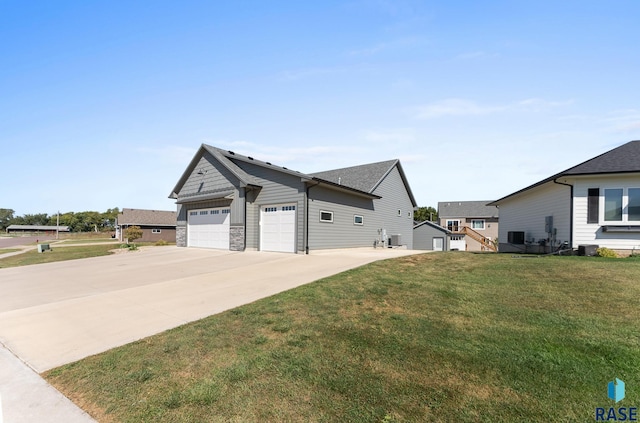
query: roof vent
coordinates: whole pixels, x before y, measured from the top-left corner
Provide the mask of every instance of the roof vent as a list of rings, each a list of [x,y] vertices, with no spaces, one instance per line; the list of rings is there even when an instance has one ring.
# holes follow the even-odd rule
[[[235,154],[234,152],[229,150],[228,152],[232,155],[236,155]]]
[[[288,170],[286,167],[283,167],[283,169]]]
[[[269,162],[266,162],[267,165],[273,165]]]
[[[254,160],[253,157],[249,156],[248,155],[248,159],[253,160]]]

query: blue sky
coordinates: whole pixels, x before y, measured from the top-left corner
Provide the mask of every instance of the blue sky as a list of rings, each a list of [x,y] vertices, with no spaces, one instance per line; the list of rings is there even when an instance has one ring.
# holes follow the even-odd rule
[[[174,209],[174,202],[167,197],[202,142],[245,154],[306,173],[396,158],[400,158],[419,206],[436,206],[438,201],[496,199],[631,140],[640,139],[640,63],[637,1],[336,1],[308,2],[286,1],[34,1],[0,0],[0,208],[13,208],[17,214],[134,208]]]

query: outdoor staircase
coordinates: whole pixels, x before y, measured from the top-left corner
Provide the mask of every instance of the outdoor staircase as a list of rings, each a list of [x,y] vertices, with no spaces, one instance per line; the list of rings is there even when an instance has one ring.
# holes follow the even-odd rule
[[[466,226],[461,228],[459,232],[468,236],[481,244],[482,251],[489,251],[498,252],[496,247],[491,240],[469,227]]]

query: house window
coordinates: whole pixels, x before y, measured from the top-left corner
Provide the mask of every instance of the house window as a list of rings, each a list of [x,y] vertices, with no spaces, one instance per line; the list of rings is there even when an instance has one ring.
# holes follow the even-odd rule
[[[363,224],[363,216],[359,215],[354,215],[354,225],[358,225],[362,226]]]
[[[155,228],[153,228],[152,231],[152,233],[157,234],[161,233],[161,229]]]
[[[604,221],[622,221],[622,211],[623,189],[605,189],[604,196]]]
[[[412,211],[408,211],[407,217],[410,219],[411,217],[412,219]]]
[[[277,212],[277,207],[267,207],[263,209],[265,213]]]
[[[282,206],[282,211],[295,211],[295,206]]]
[[[221,210],[221,213],[224,214],[230,214],[230,209],[225,209]]]
[[[402,216],[402,214],[401,209],[398,209],[397,214],[398,217]]]
[[[320,210],[320,222],[333,223],[333,212]]]
[[[200,211],[199,214],[202,215],[208,215],[209,212],[206,210],[202,211]]]
[[[481,219],[475,219],[471,221],[471,228],[475,230],[484,230],[485,228],[485,220]]]
[[[633,221],[640,221],[640,188],[628,188],[628,220]]]
[[[447,220],[447,229],[450,231],[455,232],[459,231],[459,227],[460,221],[458,220]]]
[[[599,200],[600,192],[599,188],[589,188],[588,191],[587,216],[587,223],[599,223]]]
[[[198,212],[196,211],[190,211],[189,214],[191,216],[197,216],[198,214]]]

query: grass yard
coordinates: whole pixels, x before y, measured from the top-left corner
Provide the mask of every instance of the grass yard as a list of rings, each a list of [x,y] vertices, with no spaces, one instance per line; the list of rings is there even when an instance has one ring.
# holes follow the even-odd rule
[[[640,260],[578,257],[515,258],[496,254],[436,253],[379,262],[310,284],[47,372],[44,377],[101,422],[247,422],[251,421],[296,422],[360,422],[471,421],[504,422],[594,421],[595,408],[615,405],[607,397],[607,383],[617,377],[626,382],[627,396],[616,407],[640,406]]]
[[[112,253],[109,252],[117,247],[117,245],[109,244],[100,244],[87,246],[67,247],[58,247],[54,244],[51,244],[52,250],[46,251],[38,254],[37,250],[33,250],[17,255],[0,259],[0,268],[12,267],[69,260],[108,255]]]
[[[0,249],[0,254],[12,253],[13,252],[21,251],[21,249]]]

